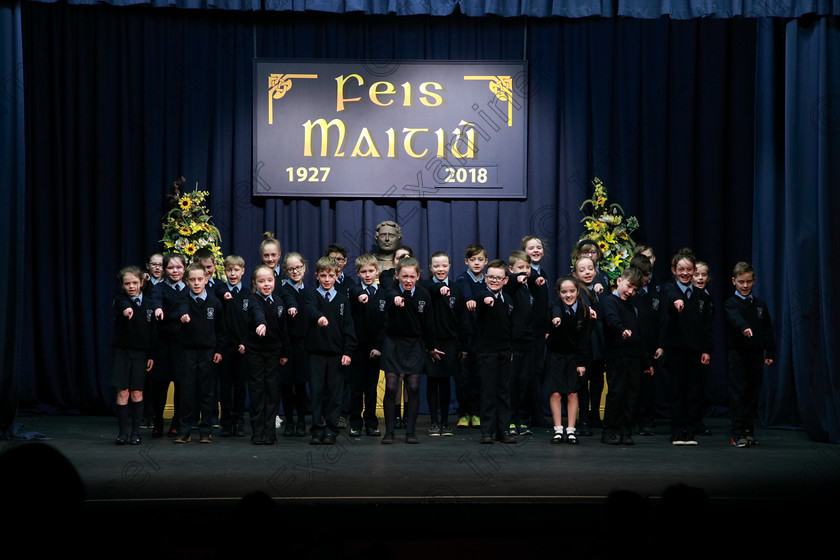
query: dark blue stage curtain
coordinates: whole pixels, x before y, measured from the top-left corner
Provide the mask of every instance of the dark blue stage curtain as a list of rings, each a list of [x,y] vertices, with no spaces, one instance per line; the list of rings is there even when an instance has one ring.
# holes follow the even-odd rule
[[[0,365],[0,439],[11,434],[16,413],[20,369],[23,314],[24,308],[20,305],[24,291],[24,242],[25,158],[23,68],[21,26],[21,12],[19,4],[2,1],[0,5],[0,198],[3,202],[0,206],[0,260],[5,271],[4,280],[0,285]]]
[[[27,130],[27,279],[48,278],[58,285],[57,298],[37,299],[29,290],[22,304],[26,314],[21,400],[28,410],[95,412],[109,410],[110,302],[117,289],[115,271],[128,263],[143,263],[160,239],[159,221],[172,180],[181,175],[211,193],[211,209],[223,234],[223,251],[243,255],[250,267],[258,261],[257,246],[264,230],[275,231],[287,251],[299,251],[312,263],[333,240],[348,245],[351,259],[372,248],[375,224],[393,218],[403,225],[405,240],[424,262],[433,250],[448,250],[459,273],[466,244],[480,241],[492,256],[507,257],[524,235],[535,233],[545,238],[551,279],[569,271],[569,252],[581,230],[579,206],[591,193],[590,179],[597,175],[606,183],[611,198],[643,224],[634,238],[652,244],[659,254],[658,277],[664,277],[670,257],[680,246],[691,246],[712,266],[714,295],[720,303],[728,292],[725,272],[735,260],[751,255],[755,19],[640,20],[537,18],[410,17],[296,13],[251,15],[246,13],[54,5],[27,1],[23,13]],[[251,58],[256,57],[344,58],[398,65],[400,59],[456,60],[528,58],[530,62],[529,195],[526,201],[350,200],[251,199]],[[725,358],[720,341],[706,387],[710,412],[717,413],[726,407]]]
[[[793,18],[805,15],[840,15],[840,2],[833,0],[665,0],[658,1],[644,0],[472,0],[96,0],[100,3],[115,6],[143,6],[169,8],[280,12],[291,11],[314,11],[330,13],[358,13],[381,15],[422,15],[445,16],[458,12],[469,16],[536,17],[562,16],[571,18],[590,17],[613,17],[617,16],[649,19],[663,17],[675,19],[753,17],[774,17]],[[69,5],[92,5],[93,0],[65,0]],[[53,3],[58,0],[33,0]]]
[[[834,222],[840,207],[840,23],[837,18],[813,18],[783,22],[761,22],[758,35],[757,104],[757,145],[753,251],[757,269],[757,289],[773,308],[781,345],[778,364],[769,370],[765,387],[764,421],[769,424],[787,424],[797,416],[813,440],[840,443],[840,331],[836,320],[840,313],[840,299],[834,286],[840,272],[836,249],[840,246],[840,231]]]

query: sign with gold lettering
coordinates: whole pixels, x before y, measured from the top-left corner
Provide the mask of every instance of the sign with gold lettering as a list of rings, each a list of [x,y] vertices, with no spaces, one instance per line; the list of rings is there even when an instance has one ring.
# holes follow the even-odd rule
[[[527,107],[528,77],[526,61],[473,62],[429,61],[399,61],[387,66],[348,61],[255,59],[253,94],[253,192],[254,196],[291,197],[476,199],[481,198],[506,199],[527,197]]]

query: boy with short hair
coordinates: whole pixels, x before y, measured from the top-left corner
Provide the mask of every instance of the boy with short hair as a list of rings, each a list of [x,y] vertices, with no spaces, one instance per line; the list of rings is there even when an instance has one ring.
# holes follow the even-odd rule
[[[341,367],[350,365],[352,355],[357,346],[357,342],[348,298],[342,291],[336,290],[335,284],[340,267],[333,257],[320,257],[316,263],[316,275],[319,285],[316,290],[304,292],[304,300],[310,327],[306,342],[306,348],[309,354],[312,412],[311,445],[334,444],[339,430],[339,419],[342,407],[343,373]]]
[[[185,314],[181,316],[181,341],[183,346],[185,370],[182,374],[180,395],[182,407],[181,424],[174,443],[186,443],[190,441],[190,432],[197,421],[201,443],[212,443],[212,420],[215,415],[214,409],[216,405],[213,366],[222,360],[221,349],[224,343],[224,326],[221,302],[207,290],[207,275],[205,267],[198,263],[193,263],[187,269],[186,283],[189,289],[187,309]]]
[[[529,281],[531,273],[531,259],[525,251],[520,250],[510,253],[508,268],[509,278],[503,289],[505,294],[509,296],[512,304],[511,317],[512,344],[513,358],[511,366],[510,396],[511,406],[511,421],[508,430],[511,435],[532,435],[528,425],[531,417],[532,397],[536,389],[536,382],[533,358],[534,344],[533,318],[532,314],[533,296],[530,289]]]
[[[503,260],[495,259],[488,263],[484,279],[486,287],[476,298],[476,328],[474,342],[481,387],[480,392],[481,427],[482,435],[479,443],[492,444],[495,440],[509,444],[516,443],[516,439],[507,432],[511,417],[510,402],[510,377],[512,350],[511,310],[513,306],[509,296],[505,296],[502,289],[508,281],[507,268]]]
[[[215,294],[216,290],[220,287],[221,282],[217,282],[215,277],[216,271],[216,262],[210,249],[203,247],[196,251],[193,256],[193,262],[200,264],[205,269],[207,277],[207,287],[209,291]]]
[[[776,349],[772,322],[767,304],[753,295],[755,273],[751,263],[737,262],[733,270],[732,281],[736,291],[725,303],[727,330],[731,431],[730,443],[736,447],[748,447],[756,445],[754,425],[756,418],[764,366],[773,365]]]
[[[642,372],[652,374],[651,357],[647,351],[642,326],[632,299],[638,289],[644,285],[643,275],[637,267],[627,267],[616,281],[616,286],[612,293],[602,299],[604,322],[604,353],[606,361],[606,376],[609,389],[606,396],[603,424],[602,442],[613,445],[634,445],[631,430],[636,415]]]
[[[466,428],[471,426],[480,429],[481,423],[479,416],[480,384],[476,354],[470,342],[466,349],[466,353],[455,381],[456,397],[458,401],[460,418],[457,424],[457,428]],[[465,263],[468,269],[456,278],[456,282],[461,289],[466,301],[465,305],[468,311],[475,311],[478,294],[486,289],[484,282],[484,270],[487,263],[487,256],[485,248],[479,244],[475,243],[467,246],[465,253]],[[469,339],[471,340],[476,327],[476,316],[471,313],[468,318]]]
[[[351,311],[357,339],[357,347],[351,359],[349,382],[350,390],[350,398],[348,410],[349,436],[354,437],[361,436],[363,423],[366,435],[376,437],[380,436],[376,411],[377,388],[380,370],[380,360],[385,331],[386,305],[385,290],[378,285],[379,266],[377,257],[372,254],[363,254],[356,258],[355,265],[357,280],[349,286]]]
[[[230,255],[225,258],[224,263],[226,282],[218,282],[217,295],[222,303],[225,332],[225,343],[221,351],[223,358],[218,366],[219,398],[221,409],[221,436],[226,437],[232,436],[244,437],[244,417],[247,386],[247,367],[244,355],[248,321],[249,294],[242,284],[245,273],[245,260],[239,255]]]

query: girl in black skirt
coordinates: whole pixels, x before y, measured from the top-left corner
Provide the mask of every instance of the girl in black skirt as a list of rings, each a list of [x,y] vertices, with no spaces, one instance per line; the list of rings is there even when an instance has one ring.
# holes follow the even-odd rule
[[[442,355],[435,349],[430,294],[428,290],[417,283],[420,278],[420,267],[415,258],[407,257],[397,262],[395,272],[397,284],[394,294],[386,303],[387,316],[381,363],[386,378],[385,403],[394,403],[400,375],[404,375],[408,395],[406,415],[406,443],[416,444],[415,426],[419,410],[419,377],[424,370],[426,359]],[[395,410],[389,406],[384,406],[386,431],[380,443],[389,444],[394,443],[394,430]]]
[[[547,351],[547,362],[544,385],[550,394],[550,406],[554,423],[554,434],[551,443],[561,443],[565,441],[570,444],[578,444],[575,425],[578,412],[578,391],[581,379],[584,375],[590,359],[590,331],[592,321],[589,308],[584,304],[580,296],[581,290],[579,281],[570,275],[559,279],[556,284],[557,297],[550,307],[551,323],[546,341]],[[565,396],[568,427],[564,432],[562,421],[562,401]]]

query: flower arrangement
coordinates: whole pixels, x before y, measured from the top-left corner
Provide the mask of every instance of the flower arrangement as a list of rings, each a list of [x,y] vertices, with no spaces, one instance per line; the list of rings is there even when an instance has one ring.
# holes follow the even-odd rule
[[[609,277],[613,281],[619,277],[628,265],[633,256],[633,249],[636,245],[630,235],[640,226],[636,217],[624,218],[624,212],[620,205],[613,203],[608,205],[607,191],[600,179],[596,177],[592,181],[594,188],[593,197],[584,201],[579,209],[585,214],[584,210],[588,205],[590,213],[581,220],[584,224],[586,230],[580,235],[580,240],[589,239],[597,244],[603,256],[599,261],[598,265]]]
[[[212,222],[212,218],[204,204],[209,195],[208,191],[198,191],[198,184],[192,192],[181,192],[180,188],[186,180],[182,177],[173,183],[175,192],[172,196],[173,207],[164,216],[162,220],[163,237],[161,241],[165,251],[184,254],[188,262],[199,249],[206,249],[210,251],[216,264],[216,277],[221,277],[224,270],[222,252],[220,247],[221,237],[219,230]]]

